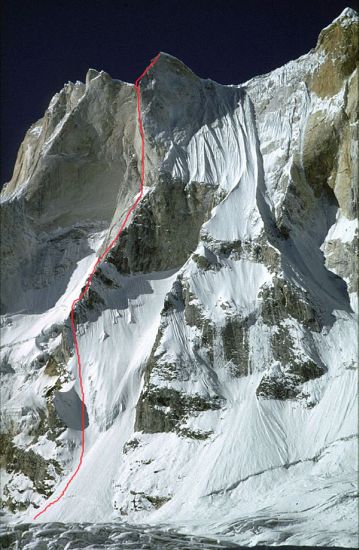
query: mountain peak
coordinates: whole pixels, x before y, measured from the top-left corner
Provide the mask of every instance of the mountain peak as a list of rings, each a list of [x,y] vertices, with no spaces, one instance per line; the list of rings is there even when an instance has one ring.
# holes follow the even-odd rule
[[[346,7],[337,18],[336,20],[342,19],[345,18],[351,18],[355,20],[357,20],[359,19],[359,15],[357,11],[350,7]]]
[[[352,8],[348,7],[341,12],[339,16],[334,19],[329,25],[322,30],[320,34],[321,34],[331,27],[336,24],[340,24],[342,26],[346,26],[349,24],[354,23],[358,23],[359,21],[359,15],[357,11]]]
[[[168,74],[175,73],[178,75],[188,76],[198,78],[192,70],[183,62],[179,59],[172,55],[166,52],[161,51],[160,56],[156,64],[152,69],[157,73],[164,73]]]

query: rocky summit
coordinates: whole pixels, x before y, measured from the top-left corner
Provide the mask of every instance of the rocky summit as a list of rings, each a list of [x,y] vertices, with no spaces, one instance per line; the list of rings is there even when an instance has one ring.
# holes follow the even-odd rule
[[[145,192],[116,244],[98,265],[90,287],[76,307],[75,317],[85,390],[85,454],[82,466],[63,497],[39,518],[40,522],[146,524],[245,545],[272,544],[355,547],[357,539],[357,302],[358,46],[358,14],[349,8],[320,33],[316,47],[295,61],[240,85],[223,85],[197,76],[179,60],[164,52],[140,82],[142,116],[145,138]],[[1,192],[1,311],[2,494],[5,520],[26,523],[51,500],[59,495],[78,464],[81,447],[81,394],[70,319],[71,304],[82,291],[97,259],[114,238],[140,191],[142,150],[135,87],[90,68],[84,82],[68,83],[52,100],[43,117],[30,127],[19,150],[13,176]]]

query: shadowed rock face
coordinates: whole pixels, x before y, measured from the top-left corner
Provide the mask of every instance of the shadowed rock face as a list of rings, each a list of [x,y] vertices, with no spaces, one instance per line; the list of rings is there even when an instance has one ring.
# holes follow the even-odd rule
[[[116,224],[120,222],[138,190],[139,171],[136,153],[140,145],[136,129],[136,101],[133,87],[112,79],[102,72],[87,82],[86,87],[83,83],[68,84],[52,101],[44,116],[27,133],[19,152],[12,179],[2,190],[2,236],[1,243],[2,265],[3,312],[25,311],[41,313],[53,306],[64,293],[78,261],[91,253],[88,240],[93,235],[108,228],[115,213]]]
[[[208,217],[211,209],[215,204],[215,196],[216,186],[195,182],[185,187],[184,182],[162,177],[156,186],[156,191],[145,198],[134,215],[133,223],[123,233],[120,241],[109,254],[108,261],[114,264],[121,273],[127,273],[162,271],[183,265],[198,243],[199,233],[201,227]]]
[[[75,389],[71,388],[68,392],[55,392],[53,402],[56,412],[61,420],[68,428],[76,430],[82,430],[82,403]],[[86,429],[89,425],[89,420],[87,411],[85,406],[85,415],[84,417],[85,421],[84,426]]]

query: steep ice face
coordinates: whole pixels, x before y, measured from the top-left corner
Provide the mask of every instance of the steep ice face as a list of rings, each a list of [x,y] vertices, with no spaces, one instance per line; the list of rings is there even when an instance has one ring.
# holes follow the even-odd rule
[[[90,289],[75,313],[83,372],[88,420],[84,464],[62,500],[46,512],[45,521],[105,521],[120,518],[133,522],[173,524],[185,531],[227,536],[242,544],[277,543],[331,545],[352,545],[357,524],[354,496],[355,444],[357,431],[356,264],[357,235],[355,165],[357,161],[357,79],[355,43],[357,16],[350,8],[321,33],[315,50],[297,60],[237,87],[200,79],[180,61],[165,53],[141,82],[141,102],[145,133],[145,193],[116,246],[97,269]],[[18,517],[29,516],[52,495],[58,495],[78,461],[81,434],[73,428],[73,405],[62,411],[67,393],[80,392],[68,315],[72,301],[80,294],[95,261],[115,234],[138,190],[141,152],[133,87],[90,69],[85,83],[68,84],[52,101],[43,119],[31,127],[21,147],[13,178],[3,192],[4,315],[2,319],[2,393],[6,451],[9,464],[4,487],[5,503]],[[64,392],[60,417],[56,408],[58,392]]]

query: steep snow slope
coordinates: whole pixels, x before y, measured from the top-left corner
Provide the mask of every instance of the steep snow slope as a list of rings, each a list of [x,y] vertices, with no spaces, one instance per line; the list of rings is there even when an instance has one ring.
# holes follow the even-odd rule
[[[189,532],[225,535],[242,544],[274,543],[352,546],[356,541],[357,399],[356,251],[357,81],[356,59],[358,16],[349,8],[320,34],[316,48],[300,59],[239,86],[223,86],[197,77],[178,60],[165,53],[140,83],[145,133],[146,193],[117,244],[97,270],[92,286],[76,312],[88,418],[84,464],[63,498],[42,516],[40,521],[101,521],[120,520],[177,526]],[[81,433],[73,428],[76,423],[76,394],[79,390],[68,316],[72,300],[78,296],[96,259],[113,236],[138,191],[141,154],[133,87],[90,69],[85,83],[68,84],[52,101],[46,115],[29,130],[20,149],[13,178],[2,193],[4,282],[1,350],[5,504],[16,518],[31,517],[50,495],[58,495],[78,461]]]

